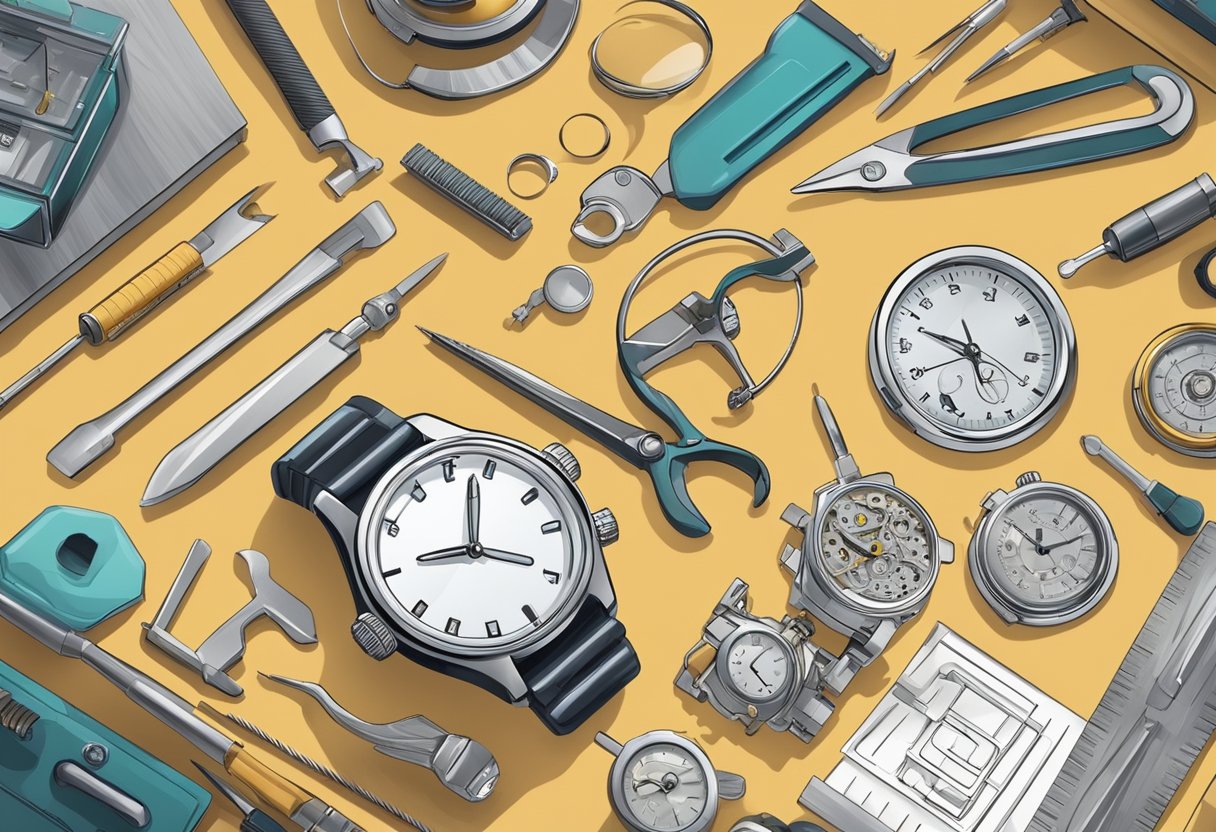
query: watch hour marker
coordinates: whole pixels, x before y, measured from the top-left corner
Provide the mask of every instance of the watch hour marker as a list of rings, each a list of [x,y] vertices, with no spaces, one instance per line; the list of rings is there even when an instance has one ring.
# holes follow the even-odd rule
[[[534,625],[539,626],[539,619],[535,612],[530,605],[526,604],[522,606],[522,611],[528,621]]]
[[[460,620],[453,618],[449,618],[445,627],[445,632],[450,635],[458,635],[460,630],[461,622]]]
[[[552,520],[545,523],[541,526],[541,532],[544,534],[554,533],[560,531],[562,527],[561,520]]]
[[[492,479],[496,470],[496,460],[488,460],[483,469],[483,478],[488,480]]]
[[[952,282],[953,283],[948,284],[948,290],[950,295],[957,295],[961,293],[962,287],[957,284]]]
[[[991,302],[995,302],[997,295],[997,291],[995,287],[991,287],[983,292],[983,296],[986,301]]]
[[[1015,318],[1015,323],[1020,327],[1029,325],[1030,321],[1028,315],[1024,314]]]
[[[501,636],[501,631],[499,623],[496,619],[495,620],[487,621],[485,624],[487,635],[492,638]]]
[[[539,495],[538,490],[534,487],[528,490],[521,498],[521,503],[524,505],[528,505],[537,499]]]
[[[423,600],[419,600],[410,611],[416,617],[421,618],[427,610],[429,605]]]
[[[549,570],[543,570],[543,575],[548,582],[555,585],[559,583],[561,577],[559,573]]]
[[[416,481],[414,482],[411,492],[411,496],[415,501],[420,502],[425,501],[427,494],[420,482]]]
[[[382,578],[387,579],[393,577],[402,573],[402,568],[395,568],[390,570],[389,570],[382,573]]]
[[[442,461],[442,469],[445,482],[453,482],[455,479],[455,467],[456,463],[454,458],[450,458]]]
[[[400,530],[399,526],[394,522],[385,520],[386,532],[389,537],[396,537]]]

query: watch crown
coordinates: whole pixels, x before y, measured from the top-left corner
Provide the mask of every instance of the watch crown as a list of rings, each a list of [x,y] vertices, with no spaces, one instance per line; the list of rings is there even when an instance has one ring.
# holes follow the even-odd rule
[[[581,475],[581,466],[574,454],[561,443],[553,442],[540,452],[561,470],[571,482],[577,481]]]
[[[601,545],[607,545],[617,541],[619,537],[619,528],[618,523],[612,511],[608,507],[592,513],[592,520],[598,538]]]
[[[1020,487],[1041,481],[1041,475],[1037,472],[1031,471],[1023,474],[1016,479],[1016,485]]]
[[[377,661],[381,661],[392,655],[397,650],[397,640],[387,625],[378,617],[370,613],[361,613],[352,625],[351,630],[353,638],[363,651]]]

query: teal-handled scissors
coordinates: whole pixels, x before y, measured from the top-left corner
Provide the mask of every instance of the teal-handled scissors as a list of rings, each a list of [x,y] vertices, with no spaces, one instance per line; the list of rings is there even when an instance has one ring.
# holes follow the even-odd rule
[[[768,498],[771,485],[768,469],[760,459],[746,450],[709,439],[688,420],[673,401],[659,391],[649,388],[662,404],[664,419],[678,435],[677,441],[668,443],[657,433],[621,420],[573,396],[515,365],[463,343],[419,327],[428,338],[563,420],[634,466],[646,470],[654,485],[662,511],[673,527],[687,537],[701,537],[710,531],[709,523],[693,502],[687,490],[686,469],[689,464],[702,461],[721,462],[746,473],[754,483],[753,506],[759,506]]]

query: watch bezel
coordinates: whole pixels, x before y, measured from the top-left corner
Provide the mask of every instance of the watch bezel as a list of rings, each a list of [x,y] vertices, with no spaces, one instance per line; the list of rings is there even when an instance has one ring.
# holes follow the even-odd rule
[[[776,706],[776,713],[791,698],[791,694],[800,685],[801,669],[795,649],[781,634],[757,622],[749,622],[738,627],[719,645],[714,658],[715,669],[727,692],[744,704],[751,704],[768,709]],[[754,697],[739,689],[731,677],[729,669],[729,655],[731,649],[742,637],[757,634],[771,639],[779,644],[791,668],[791,672],[786,676],[786,682],[769,697]]]
[[[591,523],[591,512],[579,489],[554,465],[535,449],[515,440],[494,434],[468,432],[456,436],[438,439],[425,445],[394,463],[373,485],[359,518],[355,541],[354,571],[365,595],[400,640],[408,644],[415,643],[444,654],[483,659],[526,652],[557,634],[575,614],[589,590],[596,555],[601,551]],[[378,545],[378,532],[392,496],[415,471],[452,454],[457,449],[467,453],[479,453],[508,458],[535,477],[538,482],[551,486],[550,492],[567,497],[558,500],[574,549],[574,576],[566,585],[555,612],[538,626],[528,631],[478,641],[475,645],[445,637],[430,628],[412,625],[410,613],[389,589],[379,570],[371,564]]]
[[[1075,386],[1077,362],[1076,334],[1070,316],[1059,294],[1039,271],[1021,259],[995,248],[969,245],[943,249],[925,256],[907,267],[886,290],[872,319],[868,342],[868,365],[872,381],[888,410],[922,439],[945,449],[967,452],[981,452],[1007,448],[1031,437],[1052,421]],[[1013,425],[989,430],[959,428],[943,424],[924,414],[906,394],[895,371],[885,336],[901,300],[913,284],[925,275],[955,263],[972,263],[998,269],[1016,278],[1019,285],[1028,290],[1051,315],[1052,330],[1057,344],[1057,370],[1047,391],[1036,409]]]
[[[707,755],[698,744],[669,730],[655,730],[627,741],[614,761],[609,773],[609,795],[616,815],[638,832],[652,832],[654,827],[645,825],[633,812],[625,798],[625,779],[629,762],[648,747],[659,745],[674,745],[687,752],[701,767],[704,774],[707,791],[705,809],[691,824],[670,832],[705,832],[711,828],[715,820],[720,798],[716,770]]]
[[[1038,481],[1018,486],[997,505],[985,512],[971,539],[968,550],[969,570],[974,584],[987,603],[1007,620],[1035,627],[1055,626],[1076,620],[1088,614],[1107,597],[1117,576],[1119,559],[1117,538],[1107,515],[1097,503],[1085,493],[1065,484],[1046,481]],[[1028,499],[1045,497],[1063,498],[1084,507],[1095,527],[1095,535],[1106,549],[1105,572],[1079,604],[1074,600],[1067,606],[1058,606],[1056,610],[1034,609],[1023,605],[1003,591],[991,573],[991,555],[994,535],[1002,517],[1015,506]]]

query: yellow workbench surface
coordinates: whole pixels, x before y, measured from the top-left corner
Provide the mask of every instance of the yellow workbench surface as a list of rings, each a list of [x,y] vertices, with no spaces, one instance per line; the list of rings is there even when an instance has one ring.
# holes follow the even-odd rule
[[[120,342],[73,356],[0,416],[0,538],[7,539],[49,504],[68,504],[111,513],[120,520],[148,563],[146,601],[99,629],[100,644],[185,695],[237,712],[418,816],[437,830],[616,830],[604,786],[611,758],[592,743],[599,729],[622,741],[659,727],[688,732],[718,766],[747,777],[747,797],[722,806],[717,829],[752,811],[806,818],[795,800],[811,775],[827,776],[848,739],[940,620],[1079,714],[1089,716],[1188,545],[1157,521],[1128,485],[1081,451],[1079,436],[1096,432],[1144,472],[1215,507],[1211,462],[1183,457],[1154,442],[1138,424],[1129,400],[1129,375],[1142,348],[1160,331],[1186,321],[1216,321],[1216,303],[1198,290],[1191,271],[1216,238],[1216,223],[1129,264],[1103,259],[1066,284],[1055,276],[1055,263],[1096,245],[1106,224],[1216,165],[1216,96],[1195,84],[1197,121],[1183,140],[1146,153],[1047,173],[891,194],[790,195],[790,186],[862,146],[905,127],[966,107],[1132,63],[1160,62],[1148,49],[1097,15],[964,89],[961,82],[984,58],[1051,12],[1053,0],[1020,0],[878,123],[872,110],[924,62],[914,52],[973,10],[977,0],[822,2],[845,25],[899,55],[890,74],[869,81],[707,213],[666,204],[640,232],[605,250],[589,250],[568,232],[583,187],[614,164],[656,167],[676,126],[756,55],[795,0],[696,2],[714,31],[716,51],[706,75],[670,101],[632,102],[600,88],[588,69],[587,46],[615,15],[615,2],[585,2],[573,38],[555,65],[525,86],[491,98],[453,104],[379,87],[362,72],[341,30],[333,0],[271,2],[359,145],[385,159],[385,169],[337,203],[321,181],[336,163],[312,150],[224,2],[176,0],[178,10],[249,122],[249,140],[0,336],[0,381],[15,379],[76,330],[76,315],[177,242],[187,239],[251,186],[274,181],[259,202],[276,220]],[[338,559],[319,522],[271,492],[270,464],[311,427],[354,394],[371,395],[404,416],[424,411],[540,446],[566,442],[583,463],[581,486],[593,508],[610,505],[620,522],[621,540],[606,550],[623,620],[642,660],[642,675],[573,735],[555,738],[529,712],[398,657],[374,663],[348,637],[353,608]],[[749,581],[757,614],[782,616],[790,585],[776,557],[795,538],[778,515],[834,475],[824,436],[811,417],[812,382],[828,397],[862,472],[887,471],[926,507],[960,557],[943,571],[927,609],[846,692],[826,730],[810,745],[764,728],[755,736],[673,689],[681,659],[733,577]],[[612,336],[620,293],[637,270],[659,250],[694,231],[721,227],[795,232],[815,254],[802,335],[787,371],[744,412],[728,415],[724,399],[734,380],[713,354],[663,370],[657,382],[710,435],[755,451],[772,469],[773,495],[760,509],[749,509],[750,483],[729,469],[710,464],[693,472],[692,493],[714,526],[707,539],[683,539],[662,520],[648,478],[514,394],[426,346],[417,323],[507,357],[613,413],[659,427],[620,377]],[[929,252],[963,243],[999,247],[1036,266],[1059,290],[1077,328],[1080,369],[1074,396],[1046,429],[1007,451],[967,455],[931,447],[894,421],[877,398],[866,369],[866,332],[882,293],[905,266]],[[1118,581],[1105,603],[1079,622],[1046,630],[1004,626],[986,606],[967,575],[965,551],[983,496],[1029,469],[1094,496],[1113,520],[1122,555]],[[106,411],[237,311],[371,199],[383,201],[399,228],[394,241],[357,261],[151,409],[120,435],[118,448],[73,482],[59,475],[43,457],[73,426]],[[448,264],[404,304],[402,321],[363,342],[362,353],[280,416],[185,494],[148,510],[137,507],[148,477],[163,454],[326,327],[339,328],[371,297],[443,250]],[[313,607],[321,643],[301,650],[263,621],[234,673],[247,690],[245,701],[231,702],[142,641],[140,623],[151,618],[195,537],[215,550],[174,633],[194,645],[247,600],[243,569],[229,553],[252,547],[269,555],[275,578]],[[502,764],[502,781],[484,805],[467,804],[441,787],[428,771],[380,756],[325,717],[313,701],[259,683],[257,670],[321,681],[340,702],[363,718],[384,722],[417,713],[486,744]],[[507,162],[522,151],[549,154],[562,168],[556,183],[526,208],[536,227],[520,244],[509,244],[406,176],[397,161],[418,140],[502,193]],[[186,773],[199,754],[79,663],[55,657],[3,623],[0,657]],[[590,309],[572,318],[539,308],[522,332],[503,323],[551,269],[567,261],[585,265],[597,287]],[[781,353],[793,306],[783,291],[740,290],[744,358],[759,370]],[[692,289],[710,291],[735,252],[681,265],[642,294],[634,319],[641,324]],[[559,125],[579,110],[599,113],[614,131],[610,151],[592,163],[568,158],[556,143]],[[1010,130],[1039,130],[1148,106],[1113,92],[1009,125]],[[264,749],[262,755],[372,830],[401,827]],[[1202,755],[1159,829],[1180,832],[1216,770],[1216,755]],[[410,57],[373,24],[360,1],[347,0],[347,11],[375,58],[404,74]],[[218,797],[200,829],[235,830],[239,817]],[[843,640],[821,627],[817,639],[838,650]]]

